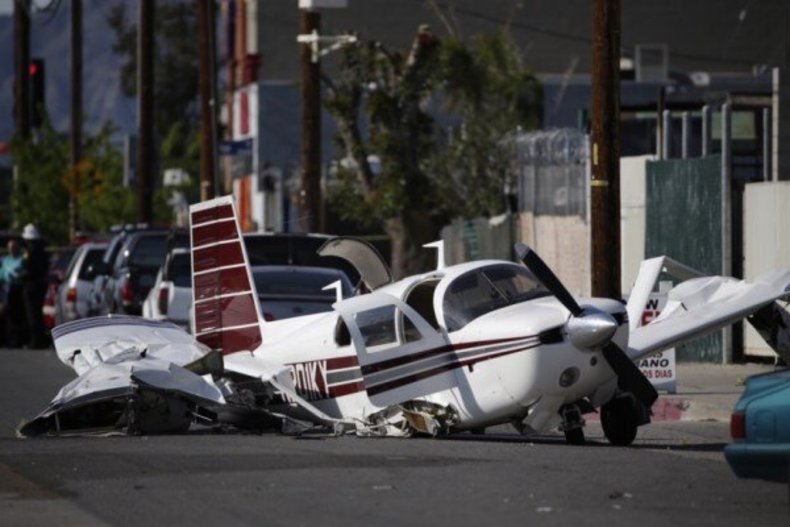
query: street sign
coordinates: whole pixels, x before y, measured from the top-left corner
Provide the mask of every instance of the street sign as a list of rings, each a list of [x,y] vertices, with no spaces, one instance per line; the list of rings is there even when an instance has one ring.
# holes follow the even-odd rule
[[[223,141],[219,142],[218,147],[219,155],[223,156],[248,155],[252,153],[252,139],[243,139],[245,140],[233,141]]]

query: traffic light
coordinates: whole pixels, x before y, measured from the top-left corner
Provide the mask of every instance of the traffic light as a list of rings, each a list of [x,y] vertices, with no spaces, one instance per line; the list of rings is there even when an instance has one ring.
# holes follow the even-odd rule
[[[38,128],[42,126],[46,107],[45,92],[46,94],[45,83],[45,64],[43,59],[37,58],[33,58],[30,63],[29,68],[31,107],[30,105],[30,120],[32,128]]]

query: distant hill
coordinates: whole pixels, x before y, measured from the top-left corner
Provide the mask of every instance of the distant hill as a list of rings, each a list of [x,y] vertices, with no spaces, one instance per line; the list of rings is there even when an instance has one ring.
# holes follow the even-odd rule
[[[96,130],[104,121],[112,121],[120,131],[133,131],[136,121],[135,99],[124,97],[120,90],[120,58],[112,52],[114,34],[104,17],[103,10],[107,10],[110,4],[103,2],[84,2],[83,7],[83,108],[86,130]],[[42,57],[45,61],[46,77],[46,103],[55,127],[60,130],[68,131],[70,107],[70,2],[63,2],[54,18],[48,22],[49,15],[34,15],[31,24],[31,57]],[[13,16],[0,16],[0,113],[0,142],[7,141],[13,132]]]

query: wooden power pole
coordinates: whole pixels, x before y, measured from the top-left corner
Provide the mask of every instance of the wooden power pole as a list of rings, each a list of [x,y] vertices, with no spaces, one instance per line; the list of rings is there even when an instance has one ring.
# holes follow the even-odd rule
[[[154,166],[154,143],[153,139],[154,131],[153,111],[154,99],[153,88],[154,82],[153,59],[154,35],[154,16],[155,4],[154,0],[139,0],[137,83],[138,101],[138,157],[136,173],[137,182],[138,214],[138,221],[151,223],[152,219],[152,200],[153,192],[152,185]]]
[[[620,213],[619,182],[619,88],[620,28],[620,0],[593,0],[592,63],[591,144],[591,165],[592,169],[591,190],[591,260],[592,296],[621,299]]]
[[[29,137],[31,129],[31,108],[30,85],[30,17],[29,13],[30,5],[29,0],[16,0],[14,4],[14,66],[15,70],[14,79],[14,113],[16,134],[22,137]]]
[[[322,220],[321,207],[321,112],[320,91],[320,62],[318,56],[314,56],[312,48],[309,44],[303,44],[300,51],[301,67],[302,133],[300,164],[302,172],[301,177],[300,211],[302,218],[301,226],[304,231],[322,232],[324,228]],[[300,9],[300,34],[305,35],[320,31],[320,14],[316,11]]]
[[[211,34],[213,19],[212,15],[213,7],[213,0],[196,0],[197,6],[199,61],[200,124],[200,198],[202,202],[215,197],[215,163],[214,136],[215,132],[213,124],[214,105],[212,89],[212,61],[214,52]]]
[[[71,161],[74,177],[73,182],[74,186],[70,200],[69,207],[70,216],[69,218],[70,234],[73,239],[79,226],[79,205],[77,200],[81,183],[79,165],[82,158],[82,0],[72,0],[71,5],[71,121],[70,125],[71,139]]]

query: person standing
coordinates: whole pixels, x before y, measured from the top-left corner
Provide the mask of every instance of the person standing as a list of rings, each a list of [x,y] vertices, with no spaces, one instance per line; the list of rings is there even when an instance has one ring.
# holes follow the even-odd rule
[[[3,343],[10,347],[19,347],[26,339],[26,318],[18,274],[22,265],[23,257],[18,240],[14,238],[10,238],[7,243],[7,253],[0,261],[0,318]]]
[[[19,275],[22,285],[22,291],[24,307],[29,333],[27,347],[35,349],[43,348],[48,346],[48,341],[43,321],[42,308],[47,286],[47,276],[49,264],[45,249],[45,243],[40,234],[37,227],[33,224],[29,224],[24,227],[22,235],[25,245],[23,260]]]

